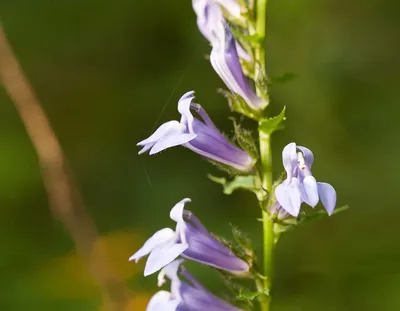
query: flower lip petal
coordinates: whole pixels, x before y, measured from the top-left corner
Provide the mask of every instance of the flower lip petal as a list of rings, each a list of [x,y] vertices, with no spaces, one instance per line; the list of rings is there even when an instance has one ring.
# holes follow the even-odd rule
[[[163,137],[168,134],[171,130],[181,128],[181,126],[179,122],[175,120],[173,120],[162,124],[151,136],[137,143],[137,146],[145,146],[149,144],[153,144]]]
[[[149,254],[152,250],[169,241],[175,241],[177,238],[175,231],[169,228],[164,228],[154,233],[144,244],[136,253],[129,258],[129,261],[134,261],[137,263],[140,259],[141,258]]]
[[[308,176],[303,179],[303,187],[305,196],[303,197],[303,201],[312,207],[315,207],[318,203],[319,199],[317,182],[316,182],[315,178],[311,175]]]
[[[182,145],[196,138],[197,134],[191,134],[181,133],[183,134],[172,135],[161,138],[160,140],[156,142],[148,154],[152,155],[169,148],[176,146]]]
[[[277,186],[275,190],[275,195],[277,200],[282,207],[284,209],[290,214],[295,217],[297,217],[300,211],[301,201],[301,191],[300,189],[301,185],[298,179],[293,177],[289,184],[283,183]]]
[[[146,264],[144,272],[144,276],[150,275],[158,271],[173,261],[186,250],[189,246],[188,244],[178,243],[173,241],[163,244],[156,248],[151,252]]]
[[[318,182],[318,191],[321,201],[329,215],[333,215],[332,214],[336,206],[336,199],[337,197],[335,189],[328,183],[322,182]]]

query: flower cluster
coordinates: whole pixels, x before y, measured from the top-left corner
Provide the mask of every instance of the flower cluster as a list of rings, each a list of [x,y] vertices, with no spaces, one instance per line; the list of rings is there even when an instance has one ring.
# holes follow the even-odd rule
[[[154,233],[129,260],[137,262],[148,255],[144,271],[145,277],[158,272],[158,285],[162,286],[168,278],[171,284],[171,291],[161,290],[152,297],[146,311],[242,311],[238,307],[219,298],[203,287],[182,265],[184,260],[189,260],[220,270],[236,277],[246,277],[254,280],[257,292],[250,292],[247,300],[249,304],[245,309],[254,309],[251,300],[258,298],[263,311],[269,308],[272,273],[272,254],[281,233],[289,226],[300,224],[304,218],[298,217],[303,202],[314,208],[320,200],[328,214],[332,214],[336,206],[336,191],[330,184],[316,181],[311,172],[314,156],[308,148],[291,143],[283,149],[282,158],[287,178],[282,182],[273,182],[270,137],[273,132],[282,128],[285,110],[277,117],[269,118],[265,115],[268,95],[264,87],[267,83],[264,61],[265,30],[259,30],[265,26],[265,17],[255,16],[263,11],[266,0],[245,1],[241,0],[192,0],[193,7],[197,17],[198,28],[211,45],[210,64],[229,90],[228,95],[232,110],[258,121],[258,145],[249,131],[235,128],[238,146],[224,136],[201,105],[195,102],[194,90],[181,95],[177,107],[181,119],[165,122],[148,137],[136,144],[141,147],[139,154],[147,152],[152,155],[175,146],[182,146],[209,160],[228,167],[232,180],[214,177],[213,180],[224,186],[224,193],[228,194],[237,189],[245,189],[255,193],[262,209],[264,237],[264,276],[260,270],[255,253],[249,241],[239,234],[235,235],[236,245],[235,251],[209,232],[194,214],[185,210],[185,204],[191,201],[187,198],[180,201],[170,210],[170,219],[176,223],[175,229],[164,228]],[[238,289],[237,299],[245,288],[236,284],[231,288]],[[231,30],[236,26],[242,30],[241,36]],[[250,82],[247,77],[257,81]]]

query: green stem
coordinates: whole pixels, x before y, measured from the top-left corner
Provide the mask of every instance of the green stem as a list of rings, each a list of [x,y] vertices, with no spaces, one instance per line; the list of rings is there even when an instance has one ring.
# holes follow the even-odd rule
[[[263,284],[263,289],[269,292],[272,286],[273,268],[273,253],[275,242],[274,225],[270,216],[266,210],[269,206],[262,206],[263,236],[263,259],[264,257],[263,265],[265,278]],[[272,190],[272,158],[271,149],[270,136],[260,131],[259,136],[260,152],[262,171],[262,185],[264,189],[270,193]],[[268,311],[270,303],[270,296],[263,295],[260,301],[262,311]]]
[[[269,292],[272,286],[273,266],[273,253],[275,242],[274,224],[268,212],[267,202],[262,202],[263,238],[264,242],[263,255],[264,260],[263,265],[265,278],[263,281],[257,280],[256,283],[258,290],[267,293],[267,295],[260,295],[259,301],[262,311],[269,311],[271,298]],[[261,79],[265,89],[261,89],[256,82],[257,93],[268,105],[268,95],[265,88],[267,75],[266,70],[265,36],[266,34],[266,12],[268,0],[256,0],[256,14],[255,29],[253,28],[260,40],[260,44],[255,50],[255,78],[257,83]],[[272,190],[272,159],[270,135],[259,131],[259,144],[260,148],[262,187],[270,194]]]
[[[257,0],[256,15],[256,31],[258,35],[262,38],[265,38],[266,30],[266,12],[268,0]]]

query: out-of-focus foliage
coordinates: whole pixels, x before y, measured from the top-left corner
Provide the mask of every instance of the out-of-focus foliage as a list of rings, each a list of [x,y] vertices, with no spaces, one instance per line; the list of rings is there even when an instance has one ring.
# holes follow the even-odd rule
[[[220,187],[207,178],[207,173],[222,175],[213,166],[184,148],[173,148],[153,157],[137,155],[135,143],[149,135],[160,123],[177,117],[176,102],[185,91],[196,89],[197,101],[204,106],[219,127],[232,137],[232,123],[226,118],[229,110],[223,97],[215,91],[223,85],[205,58],[211,48],[198,32],[190,0],[152,1],[2,0],[0,4],[1,20],[14,48],[46,111],[70,161],[91,213],[111,250],[112,262],[132,289],[132,310],[143,310],[148,296],[155,291],[155,277],[142,278],[140,267],[126,261],[148,235],[162,226],[170,225],[168,214],[173,204],[187,196],[194,200],[188,207],[214,232],[229,235],[231,222],[254,237],[254,244],[260,246],[259,208],[252,194],[238,191],[229,196],[223,194]],[[272,112],[275,116],[286,106],[285,131],[276,132],[273,143],[276,177],[282,169],[280,155],[283,146],[292,140],[312,149],[316,156],[313,172],[317,179],[329,181],[337,188],[339,205],[350,204],[349,211],[297,229],[283,236],[277,251],[273,311],[400,310],[400,252],[397,193],[400,186],[399,137],[399,54],[397,0],[338,0],[270,0],[268,12],[268,70],[271,76],[280,76],[288,71],[298,77],[286,83],[271,83]],[[72,243],[59,222],[54,221],[50,213],[34,151],[14,108],[4,91],[0,90],[0,309],[9,311],[30,310],[100,310],[100,293],[75,253]],[[202,281],[218,291],[222,288],[217,276],[208,269],[189,265]]]

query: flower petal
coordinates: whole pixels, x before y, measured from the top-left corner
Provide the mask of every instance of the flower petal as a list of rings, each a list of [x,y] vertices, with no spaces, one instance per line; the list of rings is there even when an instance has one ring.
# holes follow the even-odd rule
[[[312,175],[308,175],[310,176],[305,177],[303,181],[303,188],[304,190],[303,201],[312,207],[315,207],[318,203],[319,199],[317,183],[315,179]]]
[[[182,300],[179,310],[181,310],[182,305],[182,310],[187,311],[242,311],[242,310],[231,305],[227,302],[214,295],[208,291],[196,288],[190,285],[183,281],[180,289],[180,293]]]
[[[190,105],[194,98],[194,91],[189,91],[182,96],[178,103],[178,110],[181,115],[181,123],[186,125],[188,127],[189,133],[194,134],[193,127],[193,120],[194,118],[190,110]]]
[[[166,291],[159,291],[151,298],[147,306],[146,311],[175,311],[177,308],[180,302],[178,299],[171,299],[171,293],[170,293]]]
[[[311,169],[314,159],[314,156],[311,150],[305,147],[301,146],[297,146],[297,150],[298,149],[303,153],[304,159],[305,162],[308,168]]]
[[[174,260],[180,255],[188,248],[188,244],[178,243],[172,241],[161,245],[153,250],[147,260],[144,272],[144,276],[150,275],[158,271],[170,263]]]
[[[289,181],[292,179],[293,175],[298,163],[296,149],[296,144],[293,142],[285,146],[282,152],[282,158],[284,167],[287,174],[287,180]]]
[[[321,201],[329,215],[331,215],[336,206],[336,192],[334,188],[330,184],[322,182],[318,182],[318,191]]]
[[[250,107],[257,110],[263,107],[264,105],[262,101],[251,88],[248,81],[244,75],[239,59],[236,47],[236,43],[228,26],[225,22],[220,22],[215,25],[213,32],[216,38],[212,43],[213,47],[210,56],[211,65],[230,90],[235,93],[241,96]]]
[[[216,21],[224,20],[222,12],[218,4],[213,1],[207,0],[193,0],[192,2],[193,8],[196,13],[197,17],[197,24],[200,31],[207,40],[211,43],[214,38],[212,31],[213,31],[213,27],[216,23]]]
[[[301,199],[300,181],[296,178],[292,178],[291,182],[288,184],[284,182],[275,188],[275,195],[277,200],[282,207],[284,209],[293,216],[297,217],[300,211],[300,207],[302,202]]]
[[[182,263],[184,262],[184,259],[179,259],[175,260],[163,268],[162,271],[170,280],[175,280],[179,279],[178,276],[178,272]]]
[[[170,214],[170,218],[176,222],[182,222],[184,221],[183,218],[184,207],[186,203],[191,202],[191,199],[189,198],[185,198],[179,202],[171,209]]]
[[[254,165],[254,161],[248,153],[241,149],[235,146],[230,142],[216,129],[207,126],[202,122],[194,118],[194,129],[197,135],[197,137],[184,145],[184,146],[206,158],[228,165],[240,171],[250,171]]]
[[[168,243],[168,241],[175,241],[177,238],[175,231],[169,228],[165,228],[160,230],[153,234],[137,252],[129,258],[129,261],[135,261],[136,263],[143,257],[147,255],[154,249],[165,243]]]
[[[245,272],[249,270],[249,265],[243,260],[238,257],[227,247],[223,245],[214,237],[209,233],[205,233],[196,229],[192,224],[186,222],[186,237],[189,247],[182,255],[182,257],[224,270],[235,272]]]
[[[200,104],[192,103],[191,105],[191,109],[195,110],[202,119],[207,126],[208,127],[213,130],[219,133],[219,130],[215,125],[211,119],[208,114],[205,110]],[[195,128],[194,130],[196,130]]]
[[[150,137],[137,143],[138,146],[142,146],[146,145],[150,143],[154,143],[164,136],[169,132],[171,128],[175,128],[180,127],[180,123],[176,120],[172,120],[162,124],[159,127]]]
[[[171,132],[170,136],[164,137],[155,143],[151,150],[149,154],[152,155],[157,153],[168,148],[180,145],[182,145],[194,139],[194,138],[198,135],[194,134],[174,133],[173,135]]]

